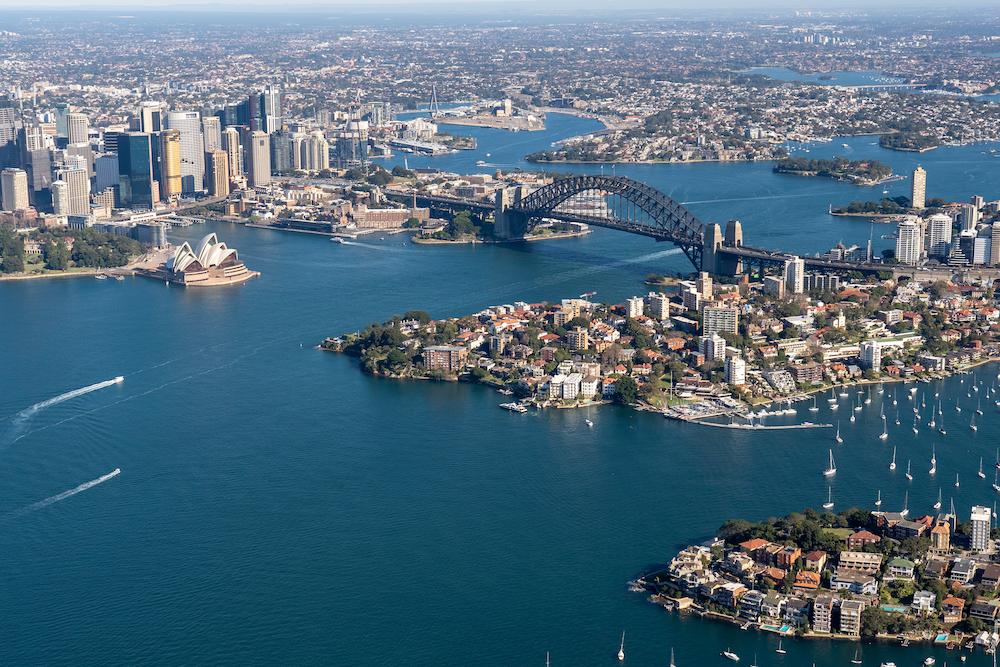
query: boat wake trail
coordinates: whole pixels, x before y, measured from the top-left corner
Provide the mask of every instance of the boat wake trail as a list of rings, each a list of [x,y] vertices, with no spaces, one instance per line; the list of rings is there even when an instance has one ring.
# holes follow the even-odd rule
[[[9,513],[7,518],[17,517],[48,506],[83,492],[101,484],[119,475],[121,470],[117,468],[112,471],[102,476],[73,488]]]
[[[682,205],[719,203],[764,200],[774,200],[809,197],[814,197],[818,194],[826,194],[824,193],[814,193],[772,195],[750,196],[746,197],[726,198],[703,200],[694,200],[681,202]],[[831,191],[831,194],[836,194]]]
[[[15,421],[23,421],[30,418],[42,410],[52,406],[86,394],[95,391],[118,384],[124,381],[124,377],[118,375],[118,377],[67,392],[46,400],[37,403],[17,413],[14,418]]]

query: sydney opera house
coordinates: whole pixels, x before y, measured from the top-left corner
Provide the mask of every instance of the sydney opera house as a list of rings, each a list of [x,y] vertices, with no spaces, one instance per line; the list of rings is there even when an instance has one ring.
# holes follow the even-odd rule
[[[166,280],[188,286],[216,286],[242,283],[260,274],[248,269],[240,259],[236,249],[227,247],[225,243],[220,241],[215,233],[210,233],[201,240],[195,251],[187,241],[179,246],[159,271]]]

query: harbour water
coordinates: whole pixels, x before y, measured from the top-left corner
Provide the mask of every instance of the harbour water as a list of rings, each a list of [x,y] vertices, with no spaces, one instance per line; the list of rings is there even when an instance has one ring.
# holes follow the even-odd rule
[[[901,422],[882,443],[879,404],[901,390],[890,384],[850,425],[848,411],[809,413],[802,402],[800,419],[842,423],[842,446],[828,430],[755,432],[699,427],[613,407],[517,415],[496,407],[504,398],[479,386],[386,381],[363,375],[352,360],[312,349],[319,340],[418,307],[440,316],[469,313],[490,304],[567,297],[594,290],[607,301],[645,292],[644,274],[688,267],[672,247],[601,229],[582,239],[514,246],[417,246],[396,235],[343,247],[309,235],[210,224],[174,230],[175,242],[215,231],[263,276],[241,287],[211,291],[185,290],[138,278],[119,282],[85,279],[0,283],[0,489],[0,549],[5,567],[0,579],[1,661],[8,664],[179,663],[426,665],[541,665],[548,650],[554,665],[615,665],[620,632],[626,630],[626,664],[665,664],[673,646],[679,665],[724,664],[719,652],[729,646],[748,662],[799,667],[849,663],[853,645],[786,640],[787,656],[776,656],[772,639],[722,624],[669,615],[626,589],[625,582],[735,516],[758,519],[823,504],[828,494],[822,471],[831,445],[839,463],[831,491],[838,508],[869,506],[880,488],[886,509],[898,509],[908,488],[911,515],[929,512],[941,486],[965,517],[972,503],[993,504],[992,480],[975,477],[980,455],[989,467],[1000,435],[1000,411],[985,402],[977,434],[968,429],[970,376],[939,382],[950,435],[910,431],[909,401],[900,400]],[[881,193],[836,182],[775,175],[765,164],[622,165],[613,168],[668,191],[706,220],[742,219],[750,243],[810,252],[868,239],[867,222],[827,216],[826,205]],[[856,155],[878,156],[903,172],[919,161],[927,168],[929,195],[961,198],[1000,191],[990,145],[940,149],[920,156],[882,151],[866,137],[844,140]],[[479,136],[479,151],[407,162],[473,171],[476,159],[528,169],[519,156],[596,126],[591,120],[553,115],[543,134],[452,128]],[[864,646],[864,664],[916,665],[928,654],[958,665],[956,653],[925,647]],[[126,380],[30,411],[26,408],[119,375]],[[914,481],[887,469],[894,444],[899,461],[913,459]],[[839,142],[811,146],[814,156],[844,151]],[[68,497],[64,494],[120,468],[120,474]],[[936,479],[927,474],[932,443],[939,461]],[[976,375],[991,385],[998,369],[987,365]],[[600,170],[600,165],[559,166],[560,171]],[[23,509],[55,496],[64,498],[26,513]],[[965,664],[988,664],[980,652]]]

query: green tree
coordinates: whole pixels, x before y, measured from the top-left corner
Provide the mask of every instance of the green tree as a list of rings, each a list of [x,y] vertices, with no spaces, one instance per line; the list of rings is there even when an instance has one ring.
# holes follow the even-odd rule
[[[70,252],[65,242],[61,239],[51,242],[45,243],[44,252],[44,258],[46,267],[52,270],[66,270],[69,265]]]
[[[615,381],[615,389],[614,398],[615,402],[624,405],[632,405],[637,401],[638,395],[638,386],[634,379],[630,376],[623,376]]]

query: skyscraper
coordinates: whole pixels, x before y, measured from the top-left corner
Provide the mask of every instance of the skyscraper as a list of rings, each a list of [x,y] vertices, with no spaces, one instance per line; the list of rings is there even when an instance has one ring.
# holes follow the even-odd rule
[[[949,254],[952,241],[953,222],[950,216],[942,213],[938,213],[930,216],[927,220],[927,245],[928,255],[934,257],[941,259],[947,258]]]
[[[913,172],[912,177],[912,182],[911,203],[913,208],[917,209],[921,209],[925,208],[926,200],[926,171],[919,165]]]
[[[899,223],[897,228],[896,255],[897,261],[902,264],[915,265],[920,261],[923,249],[923,229],[921,225],[912,219],[906,219]]]
[[[88,143],[89,127],[89,122],[86,115],[79,113],[68,113],[66,116],[66,127],[68,143],[75,144]]]
[[[28,186],[27,174],[24,170],[13,168],[4,168],[0,174],[0,199],[3,211],[16,211],[25,209],[29,207]]]
[[[160,102],[142,102],[133,119],[132,128],[133,130],[150,134],[160,132],[163,128],[162,118],[163,106]]]
[[[69,215],[88,215],[90,211],[90,181],[86,168],[74,167],[62,170],[61,179],[66,185],[66,208],[65,213]]]
[[[181,195],[182,191],[182,141],[180,132],[174,128],[162,131],[159,135],[160,146],[159,157],[160,192],[164,200],[175,198]]]
[[[989,550],[990,542],[991,510],[989,507],[981,506],[973,506],[971,512],[970,520],[971,526],[971,547],[973,551],[982,553]]]
[[[207,168],[206,177],[209,193],[215,197],[223,197],[228,195],[230,190],[229,183],[229,161],[227,153],[220,149],[206,155],[206,166]]]
[[[222,133],[222,148],[227,154],[229,173],[231,179],[243,174],[242,159],[242,150],[239,131],[234,127],[227,127]]]
[[[258,131],[251,131],[250,136],[250,144],[247,150],[249,161],[247,172],[249,185],[253,187],[267,185],[271,179],[270,154],[270,143],[266,132]]]
[[[261,124],[260,129],[268,133],[273,132],[281,128],[282,123],[281,98],[280,90],[268,84],[259,97]]]
[[[221,124],[219,118],[215,116],[206,116],[202,121],[202,126],[204,138],[204,148],[207,155],[221,148]]]
[[[53,212],[57,215],[70,215],[67,185],[63,180],[56,180],[51,184],[50,188],[52,195],[52,202]]]
[[[181,157],[182,190],[185,194],[204,190],[204,146],[200,113],[193,111],[172,111],[167,113],[166,120],[166,128],[180,131]]]
[[[785,261],[784,270],[784,276],[786,293],[793,294],[801,294],[804,290],[804,260],[800,257],[794,257]]]
[[[119,151],[118,155],[119,171],[119,199],[122,206],[133,207],[152,208],[155,201],[154,192],[159,189],[153,183],[151,139],[150,134],[138,132],[129,132],[119,136]]]

